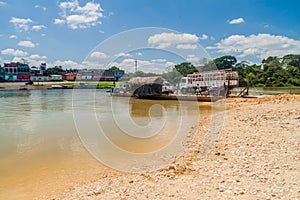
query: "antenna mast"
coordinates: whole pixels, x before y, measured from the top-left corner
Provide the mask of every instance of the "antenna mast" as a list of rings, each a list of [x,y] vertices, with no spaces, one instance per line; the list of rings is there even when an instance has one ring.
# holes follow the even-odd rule
[[[138,64],[137,58],[135,61],[135,72],[137,72],[138,67],[137,63]]]

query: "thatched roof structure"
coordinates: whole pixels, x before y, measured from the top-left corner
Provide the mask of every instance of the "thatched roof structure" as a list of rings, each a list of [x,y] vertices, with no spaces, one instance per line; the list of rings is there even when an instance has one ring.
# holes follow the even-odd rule
[[[163,84],[165,80],[161,77],[157,76],[153,77],[135,77],[129,80],[128,83],[131,87],[134,86],[150,85],[155,84],[161,85]]]

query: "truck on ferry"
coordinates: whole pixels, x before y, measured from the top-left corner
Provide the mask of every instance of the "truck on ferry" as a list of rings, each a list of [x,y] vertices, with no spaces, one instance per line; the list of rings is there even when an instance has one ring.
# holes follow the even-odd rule
[[[183,94],[193,94],[196,92],[200,92],[200,94],[211,94],[216,95],[216,92],[218,92],[222,91],[228,96],[233,88],[238,87],[239,82],[238,77],[238,72],[231,69],[223,69],[221,70],[212,70],[208,71],[194,72],[193,74],[189,74],[185,77],[182,77],[179,84],[179,91]]]

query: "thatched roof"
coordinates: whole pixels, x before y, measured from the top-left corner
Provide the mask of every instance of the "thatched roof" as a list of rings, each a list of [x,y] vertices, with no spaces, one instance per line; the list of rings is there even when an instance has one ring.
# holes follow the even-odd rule
[[[165,80],[161,77],[157,76],[153,77],[135,77],[129,80],[128,83],[128,84],[132,86],[134,85],[138,85],[142,86],[140,85],[153,84],[158,84],[162,85]]]

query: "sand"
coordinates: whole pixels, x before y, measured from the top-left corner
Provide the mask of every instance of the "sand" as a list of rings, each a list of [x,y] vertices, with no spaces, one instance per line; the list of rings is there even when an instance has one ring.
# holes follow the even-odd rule
[[[300,199],[300,96],[292,95],[281,95],[272,97],[253,99],[232,98],[226,100],[227,108],[225,122],[213,146],[204,153],[203,148],[207,143],[206,133],[210,123],[209,118],[200,120],[196,133],[189,143],[184,155],[169,166],[158,171],[141,174],[124,173],[111,170],[97,177],[89,183],[67,190],[63,193],[52,195],[50,199],[145,199]]]
[[[44,90],[49,88],[53,85],[58,85],[63,83],[65,82],[55,82],[51,81],[53,82],[35,82],[34,85],[25,85],[25,82],[0,82],[0,90],[19,90],[21,88],[25,87],[29,90]]]

